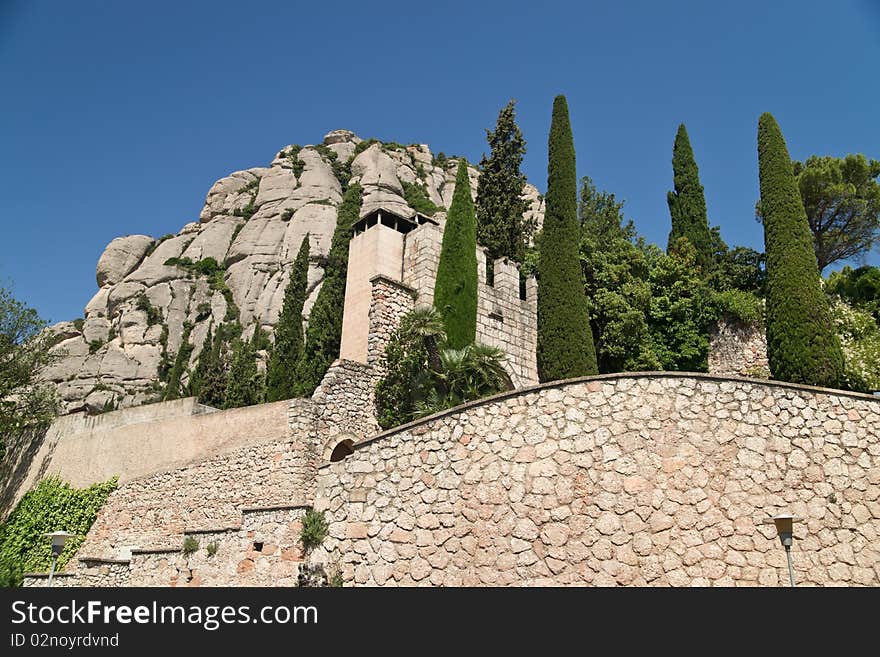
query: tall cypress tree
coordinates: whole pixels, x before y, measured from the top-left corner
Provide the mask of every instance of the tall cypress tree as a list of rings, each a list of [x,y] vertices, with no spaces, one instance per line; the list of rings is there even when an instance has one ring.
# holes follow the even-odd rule
[[[499,113],[494,132],[487,130],[487,140],[491,150],[489,157],[484,156],[480,162],[481,172],[475,204],[477,223],[477,242],[487,249],[487,257],[490,261],[502,257],[507,257],[521,263],[535,227],[533,222],[526,222],[523,216],[529,206],[521,196],[526,179],[520,168],[525,150],[525,141],[515,121],[515,101],[511,100]]]
[[[307,291],[309,260],[309,233],[303,239],[291,269],[289,281],[285,290],[283,305],[275,330],[275,344],[267,366],[267,401],[276,401],[295,397],[297,366],[303,352],[303,322],[302,313]]]
[[[708,222],[704,190],[700,182],[698,169],[685,125],[680,123],[674,142],[673,157],[674,191],[668,192],[667,198],[672,224],[667,251],[672,250],[679,238],[686,237],[696,249],[698,263],[705,274],[712,265],[713,249],[713,242]]]
[[[201,403],[218,408],[224,405],[226,385],[227,381],[223,350],[223,329],[219,327],[216,335],[213,334],[213,326],[210,326],[197,361],[191,380],[191,393],[196,396]]]
[[[477,293],[476,222],[468,175],[467,162],[462,158],[459,162],[453,199],[445,225],[434,291],[434,306],[443,317],[448,345],[453,348],[460,349],[476,340]]]
[[[579,232],[577,213],[577,188],[574,147],[566,98],[562,95],[555,97],[549,139],[548,181],[538,269],[538,359],[539,376],[543,382],[598,373],[597,363],[578,254]]]
[[[820,287],[820,277],[808,222],[795,179],[789,154],[780,128],[772,115],[766,112],[760,117],[758,129],[758,144],[761,208],[764,220],[767,282],[767,336],[769,365],[774,378],[790,382],[835,387],[842,381],[844,363],[841,348],[833,328],[827,299]]]
[[[332,239],[322,284],[310,314],[305,347],[297,368],[296,396],[311,396],[329,367],[339,356],[346,285],[349,245],[352,235],[352,226],[358,220],[362,203],[362,187],[356,183],[348,187],[338,210],[336,227]]]
[[[263,402],[263,395],[262,378],[258,370],[256,360],[256,351],[252,342],[237,339],[234,345],[225,393],[224,408],[233,408],[257,404]]]

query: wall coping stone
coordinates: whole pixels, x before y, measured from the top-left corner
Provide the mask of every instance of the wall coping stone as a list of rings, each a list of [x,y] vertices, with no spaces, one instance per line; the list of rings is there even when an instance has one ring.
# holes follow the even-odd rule
[[[595,381],[613,381],[623,379],[635,379],[681,378],[720,382],[735,382],[843,397],[848,397],[876,403],[880,406],[880,396],[863,393],[786,382],[770,379],[760,379],[736,376],[726,376],[696,372],[656,371],[644,371],[603,374],[559,380],[503,392],[459,405],[384,431],[354,444],[352,449],[357,450],[374,442],[385,439],[442,418],[485,405],[541,391]],[[331,464],[322,464],[321,469]]]
[[[23,578],[35,578],[48,579],[49,573],[45,572],[37,573],[33,572],[23,573]],[[76,577],[78,573],[69,572],[65,572],[56,572],[53,574],[53,578],[64,577]]]
[[[157,548],[137,549],[138,548],[130,550],[131,555],[142,554],[163,554],[180,553],[182,549],[178,548]]]
[[[295,510],[312,508],[311,505],[305,504],[295,504],[291,505],[282,505],[258,507],[244,507],[239,510],[243,513],[268,512],[272,511]]]
[[[221,533],[241,530],[241,525],[237,526],[228,526],[216,528],[183,529],[183,536],[195,534],[200,534]]]
[[[126,564],[126,565],[130,563],[130,559],[118,559],[94,556],[81,556],[76,558],[80,562],[98,563],[119,564]]]
[[[383,274],[377,274],[369,279],[369,282],[374,285],[378,282],[385,282],[410,294],[413,298],[417,298],[417,290],[406,284],[400,281]]]

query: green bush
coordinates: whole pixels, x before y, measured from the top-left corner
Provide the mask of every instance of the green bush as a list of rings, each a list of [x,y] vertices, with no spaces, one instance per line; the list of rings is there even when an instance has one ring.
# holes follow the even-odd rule
[[[212,557],[215,556],[219,548],[217,541],[209,543],[206,547],[208,557]]]
[[[404,198],[408,205],[417,212],[426,216],[431,217],[437,212],[443,210],[444,208],[433,203],[428,196],[426,189],[422,184],[401,181],[404,192]]]
[[[845,362],[844,375],[844,386],[851,390],[869,393],[880,389],[880,326],[870,313],[864,310],[851,306],[841,299],[832,299],[832,314],[837,335],[840,340]]]
[[[117,478],[82,489],[75,489],[54,476],[43,480],[23,497],[6,521],[0,524],[0,586],[19,586],[23,572],[45,572],[49,570],[52,559],[51,543],[42,534],[58,530],[64,530],[77,535],[68,540],[57,562],[56,570],[62,569],[79,548],[108,496],[117,487]]]
[[[195,537],[191,536],[187,536],[184,540],[182,550],[184,555],[188,556],[196,552],[199,548],[199,541]]]
[[[328,525],[323,512],[317,512],[313,509],[309,508],[303,517],[300,538],[304,550],[308,551],[320,545],[326,537],[328,532]]]
[[[136,309],[145,312],[148,326],[151,326],[162,321],[162,314],[157,308],[152,305],[145,293],[141,292],[137,297],[136,302]]]
[[[752,293],[741,290],[732,289],[719,292],[714,294],[714,302],[719,316],[725,316],[747,324],[753,324],[763,321],[764,311],[764,302],[761,298]]]

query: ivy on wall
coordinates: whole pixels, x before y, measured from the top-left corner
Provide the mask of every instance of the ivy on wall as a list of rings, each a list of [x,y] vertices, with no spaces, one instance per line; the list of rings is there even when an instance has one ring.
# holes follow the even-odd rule
[[[55,476],[43,480],[24,496],[5,522],[0,525],[0,586],[20,586],[24,572],[45,572],[49,570],[52,559],[51,542],[42,534],[58,530],[63,530],[78,535],[68,540],[57,562],[56,571],[61,570],[82,544],[87,533],[108,496],[117,486],[117,477],[82,489],[75,489]]]

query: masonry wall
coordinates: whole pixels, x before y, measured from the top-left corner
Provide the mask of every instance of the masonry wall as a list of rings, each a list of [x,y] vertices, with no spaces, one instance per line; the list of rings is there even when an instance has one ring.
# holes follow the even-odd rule
[[[805,518],[795,526],[794,561],[799,585],[880,585],[880,400],[856,394],[703,375],[651,374],[603,376],[504,395],[424,420],[358,445],[353,455],[319,469],[317,507],[326,510],[331,535],[314,558],[340,562],[347,584],[388,585],[783,585],[787,576],[784,553],[772,528],[761,521],[783,511]]]
[[[710,333],[708,364],[709,373],[724,376],[745,376],[761,378],[769,378],[770,374],[768,360],[764,322],[748,323],[728,318],[722,318],[713,327]]]
[[[199,405],[193,397],[181,400],[125,409],[96,416],[77,414],[59,417],[44,435],[14,437],[9,454],[3,460],[2,473],[4,485],[0,518],[9,513],[23,494],[45,476],[56,475],[78,488],[119,475],[121,483],[154,473],[172,469],[245,446],[286,439],[287,431],[287,401],[222,411]]]

